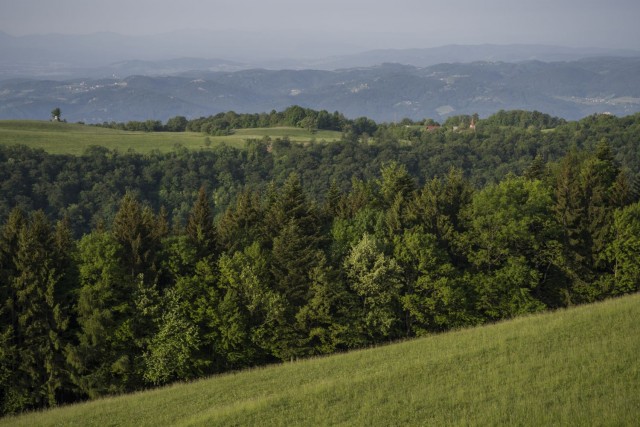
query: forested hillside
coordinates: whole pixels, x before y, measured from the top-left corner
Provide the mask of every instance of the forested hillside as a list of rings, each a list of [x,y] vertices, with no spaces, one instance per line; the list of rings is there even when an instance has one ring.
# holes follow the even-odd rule
[[[69,120],[96,123],[108,121],[144,120],[150,117],[164,120],[177,115],[192,117],[231,110],[244,113],[285,109],[293,103],[318,110],[339,111],[350,117],[365,115],[377,121],[391,121],[412,118],[433,117],[443,120],[453,115],[478,113],[483,119],[500,109],[522,109],[543,111],[567,119],[576,120],[591,114],[609,112],[621,116],[640,112],[640,88],[637,77],[640,73],[640,58],[618,58],[606,57],[563,62],[526,61],[515,63],[498,62],[442,63],[423,68],[389,63],[368,67],[323,71],[310,69],[292,70],[276,70],[254,69],[231,72],[192,71],[176,75],[149,76],[139,75],[125,75],[95,79],[83,77],[64,81],[19,79],[0,81],[0,119],[46,119],[53,103],[60,106]]]
[[[297,144],[285,139],[248,141],[243,149],[221,146],[196,152],[181,148],[167,154],[119,153],[96,147],[79,156],[56,156],[20,147],[0,147],[0,219],[0,406],[8,413],[123,392],[245,367],[368,346],[396,339],[424,335],[638,291],[640,280],[640,189],[638,184],[640,117],[591,116],[578,122],[565,122],[540,113],[502,112],[482,121],[466,116],[453,117],[440,127],[405,124],[378,124],[365,118],[343,127],[343,142]]]

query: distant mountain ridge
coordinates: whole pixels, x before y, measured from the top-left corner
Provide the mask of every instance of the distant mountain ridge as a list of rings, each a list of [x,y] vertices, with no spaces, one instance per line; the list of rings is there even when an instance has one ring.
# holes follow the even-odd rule
[[[404,118],[420,119],[428,117],[440,120],[452,115],[477,113],[485,117],[501,109],[536,110],[568,119],[578,119],[590,114],[607,112],[618,115],[626,115],[640,111],[640,58],[592,58],[566,62],[527,61],[516,63],[494,62],[446,63],[424,67],[393,64],[331,71],[315,70],[277,70],[255,69],[228,72],[190,71],[171,76],[135,76],[103,79],[35,80],[23,79],[0,82],[0,119],[47,119],[52,108],[59,107],[68,121],[101,122],[155,119],[164,120],[179,115],[190,117],[206,116],[229,110],[252,113],[283,109],[294,104],[318,110],[339,111],[350,117],[368,116],[378,121],[392,121]]]
[[[322,59],[315,64],[309,63],[309,68],[317,64],[316,68],[331,69],[374,66],[382,63],[396,63],[421,67],[426,67],[442,63],[468,63],[481,61],[494,62],[518,62],[536,60],[545,62],[572,61],[588,58],[608,56],[613,57],[640,57],[640,51],[617,49],[579,48],[545,45],[533,45],[519,44],[507,45],[482,44],[478,45],[449,45],[431,48],[397,49],[385,49],[371,50],[355,54]]]
[[[514,62],[537,60],[546,62],[569,61],[601,56],[640,57],[640,50],[584,48],[526,44],[498,45],[494,44],[454,45],[421,48],[419,40],[415,49],[369,49],[357,41],[350,42],[338,35],[320,35],[315,38],[307,36],[292,37],[288,34],[276,32],[184,31],[150,36],[129,36],[113,33],[94,33],[80,36],[53,34],[16,37],[0,32],[0,80],[21,77],[56,79],[110,77],[114,75],[123,78],[133,74],[150,75],[169,75],[192,70],[227,71],[256,68],[275,69],[308,69],[331,70],[359,67],[369,67],[385,63],[394,63],[424,67],[444,63],[469,63],[478,61],[501,62]]]

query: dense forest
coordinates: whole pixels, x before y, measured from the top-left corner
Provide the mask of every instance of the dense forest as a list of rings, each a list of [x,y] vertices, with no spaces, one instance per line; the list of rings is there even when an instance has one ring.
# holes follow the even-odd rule
[[[603,114],[568,123],[536,112],[504,111],[483,120],[462,116],[449,119],[441,126],[412,123],[378,124],[366,118],[333,123],[344,133],[342,142],[298,144],[285,139],[250,140],[242,150],[222,145],[194,152],[178,147],[172,153],[121,153],[94,146],[82,156],[56,156],[18,146],[0,148],[0,410],[4,414],[135,390],[256,365],[336,352],[578,304],[638,291],[640,283],[640,115],[619,118]],[[288,125],[305,127],[306,114]],[[196,124],[181,121],[180,131]]]

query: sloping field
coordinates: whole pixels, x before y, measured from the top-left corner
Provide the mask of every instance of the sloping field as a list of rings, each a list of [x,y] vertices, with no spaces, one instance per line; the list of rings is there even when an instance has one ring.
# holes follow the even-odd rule
[[[207,149],[223,142],[231,146],[242,147],[246,139],[260,139],[265,136],[273,138],[289,137],[292,141],[307,142],[313,139],[318,140],[335,141],[340,139],[342,133],[331,131],[319,131],[314,134],[304,129],[286,127],[274,128],[240,129],[230,136],[208,136],[193,132],[133,132],[67,123],[55,123],[43,121],[0,121],[0,144],[8,145],[19,144],[42,149],[53,154],[66,154],[81,155],[88,146],[97,145],[125,152],[132,149],[139,153],[146,153],[156,149],[162,152],[172,151],[177,143],[189,149]]]
[[[488,326],[454,332],[336,356],[301,361],[220,376],[188,384],[180,384],[147,392],[105,399],[0,421],[0,425],[32,426],[43,425],[133,425],[137,426],[180,425],[382,425],[637,425],[640,413],[640,295],[633,295],[602,303],[518,319]]]

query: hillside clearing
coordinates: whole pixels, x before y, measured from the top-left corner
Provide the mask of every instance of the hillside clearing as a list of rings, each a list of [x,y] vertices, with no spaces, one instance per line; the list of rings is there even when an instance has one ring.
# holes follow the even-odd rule
[[[67,154],[80,155],[90,146],[98,145],[114,150],[125,152],[131,149],[139,153],[147,153],[153,150],[164,152],[174,150],[177,143],[191,150],[205,149],[223,143],[236,147],[243,147],[246,139],[262,139],[265,135],[274,139],[287,137],[296,142],[307,142],[314,140],[337,141],[341,136],[340,132],[330,131],[320,131],[312,133],[304,129],[289,127],[240,129],[227,136],[209,136],[194,132],[134,132],[68,123],[57,123],[42,121],[7,120],[0,122],[0,143],[6,145],[22,144],[32,148],[42,149],[52,154]]]
[[[0,425],[32,426],[39,425],[412,425],[633,425],[640,416],[640,306],[640,295],[636,294],[597,304],[522,318],[487,326],[453,332],[335,356],[301,361],[225,375],[136,394],[116,397],[0,420]]]

